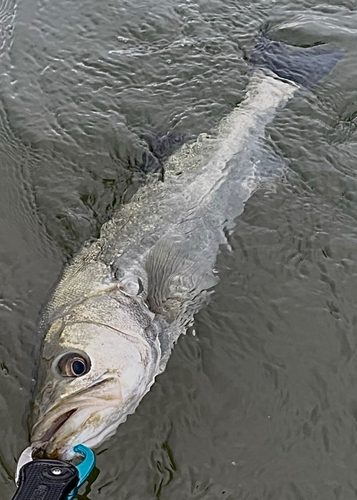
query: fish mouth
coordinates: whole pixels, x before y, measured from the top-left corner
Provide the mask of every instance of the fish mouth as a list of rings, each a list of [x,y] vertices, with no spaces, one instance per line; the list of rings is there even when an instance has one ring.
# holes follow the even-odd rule
[[[95,419],[97,414],[104,409],[114,408],[120,405],[122,401],[121,391],[114,377],[108,377],[104,379],[98,380],[89,386],[74,393],[61,400],[61,402],[49,408],[35,424],[32,428],[31,435],[31,441],[34,451],[34,457],[39,458],[58,458],[63,459],[64,456],[68,457],[73,454],[72,449],[76,443],[80,431],[84,428],[87,422]],[[114,385],[116,392],[104,394],[102,392],[103,386],[109,387]],[[87,436],[82,435],[82,439],[87,439]]]
[[[53,437],[57,432],[69,419],[79,408],[74,408],[58,416],[54,421],[41,437],[40,439],[33,443],[34,451],[34,456],[37,458],[43,458],[45,455],[45,449],[48,444]]]

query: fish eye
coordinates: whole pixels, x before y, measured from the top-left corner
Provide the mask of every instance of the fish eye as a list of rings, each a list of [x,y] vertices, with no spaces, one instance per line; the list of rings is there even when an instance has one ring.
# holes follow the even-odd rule
[[[59,374],[64,377],[80,377],[86,374],[90,371],[91,367],[91,363],[89,357],[84,353],[80,353],[76,352],[74,353],[67,353],[61,356],[57,361],[56,368]]]

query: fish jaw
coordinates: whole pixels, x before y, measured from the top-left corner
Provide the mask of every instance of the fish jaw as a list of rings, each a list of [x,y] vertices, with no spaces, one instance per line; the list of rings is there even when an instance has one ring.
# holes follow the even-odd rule
[[[31,443],[38,451],[38,455],[68,460],[74,457],[73,448],[78,444],[84,444],[91,448],[96,447],[113,434],[120,423],[124,422],[129,414],[134,412],[141,399],[149,390],[160,370],[161,348],[158,329],[153,321],[153,315],[140,300],[126,295],[118,288],[111,287],[108,292],[91,296],[53,316],[52,320],[47,327],[37,379],[36,393],[31,414]],[[83,374],[74,372],[72,363],[82,360],[85,367]]]
[[[37,456],[41,457],[64,460],[71,460],[77,455],[72,449],[79,444],[83,444],[92,449],[98,447],[107,439],[114,435],[119,425],[127,420],[128,415],[133,413],[142,399],[154,382],[154,378],[146,387],[128,401],[112,399],[110,403],[107,399],[99,402],[97,397],[87,399],[85,404],[76,401],[76,406],[69,410],[65,407],[57,408],[57,412],[53,411],[45,414],[43,419],[34,425],[31,435],[31,445],[34,449]]]
[[[78,444],[84,444],[92,448],[100,445],[102,441],[114,433],[116,428],[123,419],[122,414],[126,415],[126,406],[123,400],[119,380],[114,377],[110,377],[94,385],[93,391],[79,391],[80,394],[69,397],[48,409],[35,423],[31,432],[31,443],[38,456],[56,459],[69,460],[76,456],[72,449]],[[100,386],[101,395],[98,394],[98,386]]]
[[[66,398],[61,402],[50,408],[37,420],[32,429],[31,436],[31,444],[37,456],[55,459],[70,460],[76,455],[73,450],[76,445],[83,444],[92,449],[97,447],[114,434],[118,426],[126,420],[128,415],[134,412],[141,400],[148,391],[154,382],[154,376],[149,380],[143,379],[141,384],[130,394],[125,391],[123,396],[120,378],[112,377],[95,385],[92,396],[88,390],[81,390],[79,396]],[[100,386],[101,396],[97,393]]]
[[[77,455],[73,450],[76,445],[83,444],[92,449],[99,446],[105,440],[113,435],[121,422],[125,421],[127,417],[126,412],[121,419],[117,408],[104,408],[99,413],[98,409],[92,413],[89,409],[76,410],[63,426],[46,442],[34,440],[31,445],[35,451],[35,455],[40,457],[63,460],[71,460]]]
[[[50,344],[44,349],[36,396],[32,413],[31,444],[38,452],[38,456],[68,460],[74,457],[73,448],[78,444],[83,444],[94,449],[114,433],[119,424],[125,421],[128,415],[134,412],[141,399],[149,390],[159,372],[160,352],[160,342],[154,335],[150,343],[141,336],[134,336],[119,331],[114,328],[92,323],[74,323],[70,322],[62,330],[63,338],[60,344]],[[90,360],[90,370],[85,375],[78,377],[61,376],[59,369],[62,357],[74,352],[81,353]]]

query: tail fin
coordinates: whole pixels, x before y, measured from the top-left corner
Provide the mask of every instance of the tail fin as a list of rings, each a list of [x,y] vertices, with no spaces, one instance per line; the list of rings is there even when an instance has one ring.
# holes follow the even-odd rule
[[[330,73],[337,63],[343,56],[343,50],[326,45],[304,48],[295,47],[287,45],[281,42],[273,41],[268,38],[267,34],[263,32],[255,47],[250,60],[255,66],[259,66],[270,70],[276,74],[280,78],[291,81],[306,88],[311,87]]]

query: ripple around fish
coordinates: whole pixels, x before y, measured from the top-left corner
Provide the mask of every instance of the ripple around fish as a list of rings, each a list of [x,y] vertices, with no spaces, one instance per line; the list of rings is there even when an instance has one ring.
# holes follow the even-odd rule
[[[9,497],[13,489],[11,476],[13,472],[15,460],[27,442],[27,432],[24,416],[30,395],[33,361],[31,354],[35,345],[40,341],[34,336],[36,319],[40,301],[44,300],[52,283],[47,272],[57,274],[59,265],[58,257],[47,237],[38,217],[36,205],[33,198],[32,184],[27,172],[28,158],[26,148],[17,141],[8,125],[5,111],[1,106],[0,111],[1,130],[0,135],[1,182],[0,213],[1,248],[0,253],[0,312],[1,328],[0,377],[1,395],[11,394],[11,398],[6,397],[6,404],[1,404],[1,439],[2,443],[1,466],[1,474]]]
[[[12,41],[14,34],[14,22],[16,14],[17,6],[17,2],[14,0],[2,0],[0,4],[0,58],[5,54],[7,54],[11,48]]]
[[[291,498],[350,498],[354,497],[356,436],[355,369],[356,229],[354,104],[355,100],[355,15],[350,2],[272,1],[178,2],[104,2],[47,1],[4,2],[0,10],[1,99],[6,112],[0,111],[1,204],[0,303],[1,329],[0,372],[1,486],[5,498],[13,493],[12,475],[17,457],[28,442],[23,417],[30,393],[36,315],[64,260],[97,231],[100,224],[121,201],[143,148],[138,131],[165,132],[174,126],[187,133],[208,132],[242,97],[248,77],[242,50],[249,51],[262,24],[270,19],[274,37],[299,45],[333,41],[351,52],[332,77],[308,94],[301,95],[283,111],[268,130],[267,139],[289,161],[295,173],[273,193],[257,192],[230,237],[231,253],[223,249],[218,264],[221,280],[208,309],[197,318],[197,336],[181,338],[166,369],[139,407],[98,455],[99,477],[91,487],[90,497],[184,499]]]
[[[196,325],[197,337],[182,338],[174,352],[165,375],[161,376],[134,416],[130,417],[115,439],[125,449],[138,447],[141,451],[139,463],[134,463],[137,454],[131,450],[128,464],[118,472],[114,464],[103,480],[105,494],[123,491],[125,499],[132,495],[153,495],[161,483],[161,497],[210,498],[230,498],[274,495],[282,499],[291,494],[309,495],[316,490],[331,498],[337,484],[348,497],[351,490],[348,482],[351,472],[345,473],[344,456],[353,454],[354,446],[349,440],[355,424],[353,388],[355,384],[353,345],[347,353],[340,333],[351,328],[355,316],[353,282],[357,269],[352,257],[356,236],[353,221],[308,192],[294,196],[289,186],[282,185],[278,192],[268,197],[258,192],[249,203],[245,214],[237,223],[236,236],[232,236],[233,252],[223,251],[218,264],[221,269],[221,282],[207,311],[201,313]],[[329,297],[324,276],[318,277],[318,269],[340,284],[337,296],[345,314],[337,322],[326,307]],[[294,271],[295,261],[283,262],[288,248],[298,248],[304,259],[321,265],[304,276],[305,286],[300,288],[301,276]],[[287,227],[298,227],[298,218],[306,224],[306,206],[311,217],[307,227],[324,237],[311,240],[309,250],[300,244],[304,235],[287,234]],[[103,456],[104,463],[111,462],[109,449]],[[340,259],[349,261],[348,268],[340,267]],[[339,358],[347,354],[347,364],[339,364]],[[282,197],[289,204],[280,211]],[[142,440],[146,433],[152,437],[143,444]],[[152,462],[145,463],[144,455],[152,457]],[[241,346],[240,339],[245,337],[246,348]],[[334,234],[333,240],[325,240],[328,234]],[[324,471],[315,465],[323,461]],[[326,481],[326,469],[333,480]],[[239,242],[244,240],[244,253]],[[142,479],[134,480],[139,473]]]

